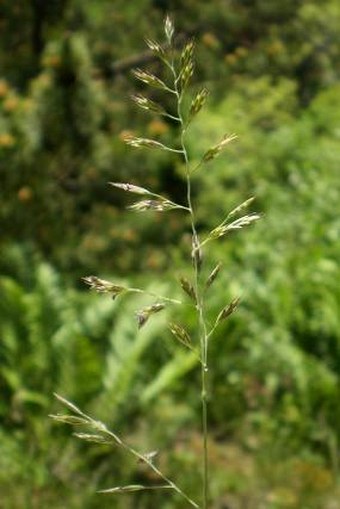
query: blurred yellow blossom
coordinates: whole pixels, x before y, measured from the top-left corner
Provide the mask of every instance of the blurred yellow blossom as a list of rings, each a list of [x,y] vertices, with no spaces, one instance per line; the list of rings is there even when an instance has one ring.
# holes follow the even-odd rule
[[[9,147],[13,146],[15,142],[15,138],[9,133],[4,133],[0,134],[0,147]]]
[[[217,38],[214,34],[210,32],[207,32],[203,34],[202,39],[203,44],[210,48],[215,49],[219,47],[219,42]]]
[[[3,109],[8,112],[10,112],[14,111],[17,107],[19,103],[19,99],[15,96],[11,96],[6,99],[3,104]]]
[[[121,141],[125,141],[127,137],[134,136],[135,132],[131,130],[127,130],[125,129],[121,131],[118,136]]]
[[[166,133],[169,129],[168,125],[163,121],[160,119],[153,119],[148,125],[148,132],[152,135],[161,135]]]
[[[7,94],[9,90],[9,87],[6,81],[2,79],[0,81],[0,97],[5,97]]]
[[[236,48],[235,53],[237,56],[242,58],[243,57],[247,56],[248,52],[248,50],[247,48],[243,46],[240,46]]]
[[[21,202],[26,202],[31,201],[32,197],[33,197],[33,193],[32,189],[28,186],[25,186],[19,189],[17,194],[18,198]]]
[[[226,54],[224,58],[226,63],[230,65],[234,65],[237,61],[237,56],[235,54],[231,53],[227,54]]]
[[[43,60],[43,65],[46,67],[50,67],[55,68],[60,66],[61,60],[59,55],[47,55]]]

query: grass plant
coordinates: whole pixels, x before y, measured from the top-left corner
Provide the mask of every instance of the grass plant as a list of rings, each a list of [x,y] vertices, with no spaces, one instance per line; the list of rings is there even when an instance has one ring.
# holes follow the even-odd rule
[[[171,110],[141,94],[135,95],[133,99],[137,106],[147,111],[167,118],[178,127],[178,137],[172,146],[157,140],[129,135],[124,138],[127,144],[137,149],[142,148],[167,151],[181,158],[186,180],[186,203],[178,203],[151,190],[127,182],[110,182],[116,188],[141,197],[128,208],[136,212],[152,211],[156,213],[178,210],[189,220],[191,241],[190,264],[192,273],[191,277],[181,277],[179,283],[187,302],[161,295],[148,293],[142,289],[125,286],[93,276],[84,277],[84,282],[97,292],[111,295],[113,299],[136,293],[154,298],[154,302],[143,307],[136,314],[137,329],[142,328],[153,315],[160,312],[167,306],[194,306],[197,320],[197,327],[194,334],[189,332],[185,326],[176,322],[169,323],[169,329],[176,340],[184,347],[194,352],[197,356],[201,374],[201,386],[200,390],[202,431],[202,495],[199,501],[194,500],[156,466],[156,450],[144,455],[129,445],[117,434],[60,395],[56,395],[59,402],[66,406],[70,413],[50,416],[55,420],[82,429],[74,433],[76,437],[84,441],[118,446],[144,464],[159,477],[160,483],[149,485],[134,484],[114,487],[99,492],[108,494],[127,493],[146,490],[172,490],[187,501],[188,505],[196,508],[207,509],[211,503],[209,491],[209,461],[208,438],[209,433],[208,410],[209,346],[215,331],[221,322],[228,319],[236,310],[240,301],[239,296],[235,296],[231,301],[223,304],[217,316],[211,317],[206,296],[222,269],[222,263],[209,264],[207,254],[209,244],[222,237],[228,237],[234,232],[249,226],[260,218],[260,214],[243,212],[253,203],[253,197],[247,199],[227,213],[221,222],[206,235],[202,235],[198,227],[192,189],[192,183],[198,171],[212,171],[208,167],[237,137],[233,134],[225,134],[215,145],[203,152],[199,164],[191,162],[187,148],[186,136],[191,124],[204,106],[209,94],[206,88],[201,89],[191,97],[188,90],[194,71],[194,42],[190,40],[179,50],[174,37],[174,26],[170,17],[166,17],[164,28],[165,40],[162,44],[150,39],[146,39],[147,47],[159,58],[166,70],[167,77],[164,81],[151,73],[139,69],[134,72],[136,78],[148,86],[168,95],[170,100],[166,104],[173,104]]]

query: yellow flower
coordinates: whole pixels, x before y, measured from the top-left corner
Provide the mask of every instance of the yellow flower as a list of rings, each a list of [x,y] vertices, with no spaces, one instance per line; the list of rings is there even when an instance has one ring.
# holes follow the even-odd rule
[[[10,147],[14,145],[15,141],[15,139],[11,134],[7,133],[3,133],[1,134],[0,135],[0,147]]]
[[[219,42],[215,35],[214,34],[210,32],[207,32],[203,34],[202,39],[203,44],[212,49],[217,49],[219,46]]]
[[[19,101],[17,97],[13,96],[11,96],[4,101],[3,105],[3,109],[8,112],[14,111],[17,107],[19,103]]]
[[[234,65],[237,61],[237,59],[238,59],[236,55],[232,53],[228,53],[230,54],[226,54],[224,58],[226,63],[230,65]]]
[[[9,87],[6,81],[2,79],[0,81],[0,97],[5,97],[7,94],[9,90]]]
[[[237,56],[242,58],[243,57],[247,56],[248,52],[248,50],[247,48],[243,46],[240,46],[236,48],[235,53]]]
[[[156,119],[151,121],[148,125],[148,132],[153,135],[161,135],[167,132],[169,128],[167,124],[160,119]]]
[[[131,130],[122,130],[119,134],[118,136],[121,141],[125,141],[127,137],[135,135],[133,134],[135,133]]]
[[[43,64],[45,67],[49,67],[56,68],[60,66],[61,60],[59,56],[57,55],[47,55],[43,60]]]
[[[31,201],[32,197],[33,197],[33,193],[31,188],[27,186],[23,186],[25,187],[20,188],[17,194],[18,198],[21,202],[26,202]]]

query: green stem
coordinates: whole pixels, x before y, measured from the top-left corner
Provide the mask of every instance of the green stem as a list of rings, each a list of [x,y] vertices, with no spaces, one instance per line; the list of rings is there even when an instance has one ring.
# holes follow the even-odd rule
[[[208,359],[208,336],[204,313],[204,303],[203,292],[201,289],[198,257],[193,255],[194,266],[195,290],[197,302],[196,307],[198,315],[199,327],[199,332],[201,368],[201,393],[202,415],[203,447],[203,468],[202,491],[202,509],[208,509],[209,489],[209,475],[208,452],[208,401],[207,397]],[[171,67],[174,78],[174,86],[177,98],[177,114],[180,120],[181,128],[181,150],[183,153],[183,158],[185,163],[187,188],[187,202],[190,215],[192,235],[197,242],[193,249],[200,249],[201,246],[197,232],[195,215],[192,203],[191,179],[188,154],[185,143],[186,126],[183,117],[181,109],[182,95],[178,88],[176,72],[173,63]]]
[[[206,509],[208,508],[208,476],[209,472],[208,457],[208,419],[207,412],[208,408],[207,401],[207,382],[208,368],[206,364],[202,363],[201,373],[202,387],[202,416],[203,438],[203,448],[204,452],[203,457],[203,508]]]

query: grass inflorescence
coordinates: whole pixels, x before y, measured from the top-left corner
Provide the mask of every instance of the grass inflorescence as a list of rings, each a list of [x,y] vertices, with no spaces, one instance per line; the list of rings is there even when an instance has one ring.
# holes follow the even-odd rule
[[[117,434],[111,431],[101,422],[94,419],[63,397],[57,396],[58,400],[67,407],[71,414],[50,416],[57,421],[86,429],[74,434],[80,440],[120,447],[143,463],[158,476],[161,484],[149,485],[134,484],[101,490],[100,493],[113,494],[149,490],[166,489],[173,490],[195,508],[207,509],[209,505],[208,396],[209,358],[209,344],[214,332],[221,322],[229,318],[236,310],[240,301],[239,296],[235,296],[231,301],[223,304],[217,316],[207,319],[208,312],[206,294],[222,271],[222,262],[208,268],[204,250],[208,243],[228,235],[232,232],[250,226],[260,218],[260,213],[242,213],[253,203],[254,197],[249,198],[229,212],[224,219],[203,238],[198,230],[196,215],[196,206],[193,202],[192,193],[192,181],[197,171],[204,171],[204,167],[211,164],[237,137],[233,134],[224,134],[220,141],[202,153],[200,162],[194,165],[190,160],[187,148],[186,136],[191,124],[205,105],[209,92],[204,86],[190,99],[184,101],[185,96],[190,95],[189,88],[194,71],[194,41],[188,41],[180,51],[174,43],[174,26],[171,17],[166,17],[164,28],[166,41],[162,44],[150,39],[145,40],[149,49],[155,53],[168,71],[169,78],[167,81],[139,68],[134,73],[135,77],[147,85],[171,96],[174,111],[167,111],[167,108],[142,95],[136,95],[131,98],[137,106],[154,114],[168,117],[178,124],[179,143],[170,146],[159,141],[147,138],[127,136],[124,142],[136,149],[154,149],[172,152],[182,159],[186,180],[186,202],[178,204],[148,189],[126,182],[110,182],[111,185],[123,191],[139,195],[143,198],[130,206],[130,210],[138,212],[151,211],[157,213],[179,210],[189,218],[191,230],[191,250],[189,260],[192,272],[191,278],[181,276],[178,283],[186,297],[183,301],[150,293],[139,288],[132,288],[119,285],[95,276],[88,276],[82,279],[92,289],[100,293],[110,294],[114,299],[130,293],[144,294],[155,298],[155,302],[145,306],[135,313],[136,324],[138,329],[144,326],[153,315],[160,312],[168,305],[187,305],[194,306],[197,318],[197,327],[194,335],[188,332],[185,326],[173,321],[169,323],[169,328],[174,338],[184,347],[196,352],[201,370],[201,386],[200,390],[202,429],[202,496],[200,501],[195,501],[155,465],[153,454],[142,454],[130,446]]]

